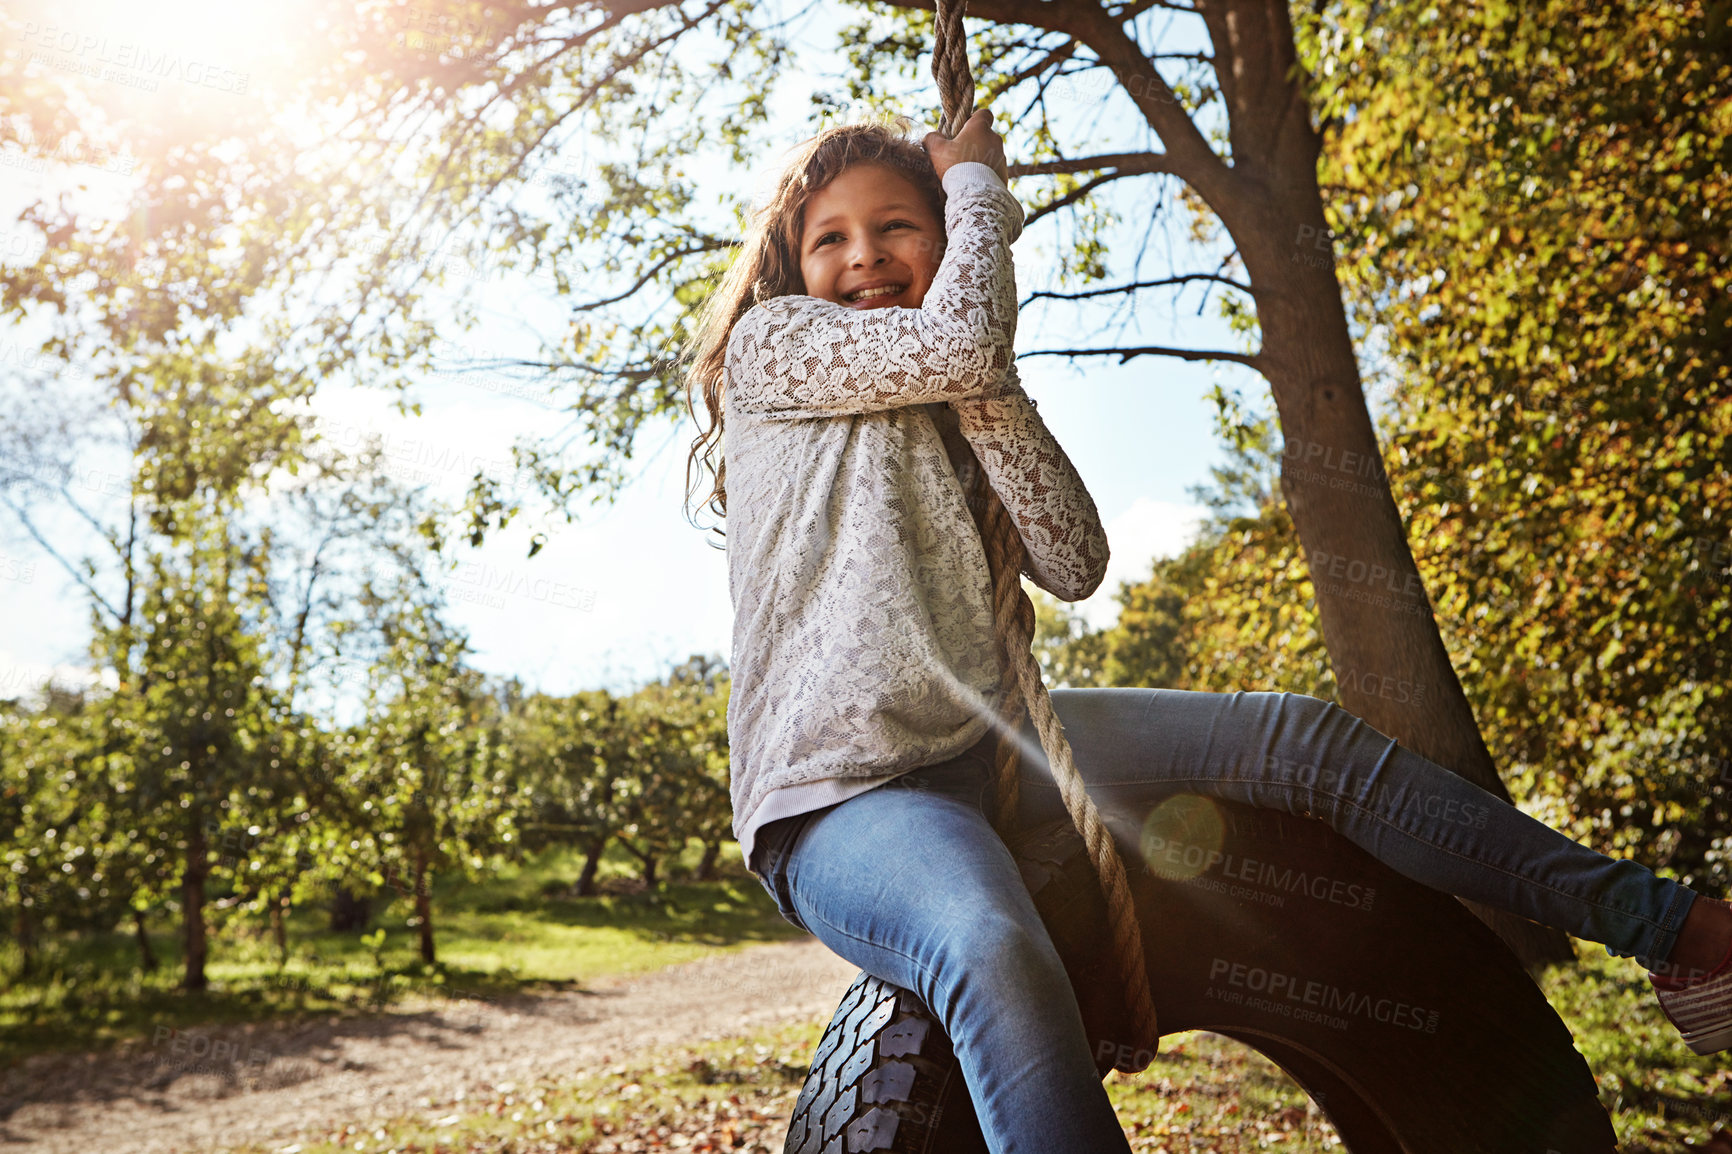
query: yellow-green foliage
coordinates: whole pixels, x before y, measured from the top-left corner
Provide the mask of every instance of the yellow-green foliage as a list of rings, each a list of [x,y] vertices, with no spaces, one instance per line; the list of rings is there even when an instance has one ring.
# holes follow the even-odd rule
[[[1292,522],[1274,494],[1275,451],[1269,422],[1251,425],[1246,443],[1230,448],[1228,464],[1214,469],[1214,485],[1192,490],[1213,512],[1197,539],[1173,558],[1155,558],[1149,579],[1123,583],[1114,596],[1122,608],[1115,626],[1095,634],[1083,630],[1049,599],[1040,601],[1041,655],[1055,681],[1075,685],[1167,687],[1202,691],[1267,690],[1333,696],[1334,683],[1316,620],[1311,587]]]

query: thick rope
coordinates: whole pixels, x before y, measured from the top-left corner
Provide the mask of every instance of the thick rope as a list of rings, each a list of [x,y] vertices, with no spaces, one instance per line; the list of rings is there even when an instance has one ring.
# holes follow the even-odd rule
[[[931,407],[982,537],[993,583],[994,621],[1003,674],[998,699],[1000,730],[995,752],[998,786],[998,811],[995,827],[1007,841],[1014,831],[1018,796],[1018,731],[1025,709],[1032,719],[1064,802],[1083,838],[1106,897],[1116,962],[1135,1037],[1117,1052],[1135,1055],[1114,1065],[1123,1072],[1139,1072],[1151,1062],[1158,1044],[1159,1030],[1147,976],[1141,930],[1124,866],[1112,837],[1087,793],[1032,652],[1035,611],[1020,582],[1027,555],[1021,537],[956,422],[954,410],[946,404]],[[944,135],[953,139],[974,112],[974,81],[968,59],[963,21],[966,0],[937,0],[932,70],[941,94]]]
[[[974,112],[974,82],[967,54],[966,34],[963,21],[966,5],[965,0],[939,0],[936,6],[932,71],[941,94],[942,120],[940,130],[946,137],[954,139]]]

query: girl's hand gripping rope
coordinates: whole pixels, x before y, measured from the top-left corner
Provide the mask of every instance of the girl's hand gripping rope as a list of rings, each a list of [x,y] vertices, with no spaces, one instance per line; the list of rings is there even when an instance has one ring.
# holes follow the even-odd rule
[[[991,128],[992,115],[989,109],[978,109],[969,119],[954,139],[945,137],[940,131],[928,133],[923,142],[941,181],[947,170],[955,164],[970,161],[985,163],[997,173],[1001,180],[1008,184],[1007,166],[1002,137]]]

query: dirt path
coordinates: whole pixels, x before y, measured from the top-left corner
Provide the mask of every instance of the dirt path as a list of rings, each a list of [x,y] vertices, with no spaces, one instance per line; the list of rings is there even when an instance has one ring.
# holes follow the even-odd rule
[[[150,1038],[105,1055],[38,1055],[0,1080],[0,1152],[39,1151],[47,1154],[207,1154],[243,1142],[271,1143],[323,1125],[436,1110],[421,1100],[437,1101],[547,1074],[592,1069],[656,1046],[731,1036],[780,1023],[828,1016],[857,971],[812,938],[723,954],[578,992],[518,997],[495,1002],[463,1001],[362,1018],[320,1019],[300,1024],[221,1027]]]

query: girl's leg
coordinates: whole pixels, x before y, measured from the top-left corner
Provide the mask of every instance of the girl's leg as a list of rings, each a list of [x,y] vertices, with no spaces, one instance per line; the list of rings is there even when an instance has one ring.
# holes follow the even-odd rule
[[[781,887],[798,920],[837,954],[880,978],[913,991],[934,1011],[952,1040],[991,1151],[1047,1154],[1097,1154],[1130,1151],[1092,1060],[1083,1022],[1066,973],[1008,850],[981,811],[990,773],[978,759],[962,758],[919,770],[812,816],[791,843],[770,853],[764,869],[766,886]]]
[[[1612,955],[1633,957],[1651,970],[1665,963],[1696,894],[1640,865],[1592,851],[1426,758],[1404,748],[1349,712],[1315,697],[1285,693],[1210,693],[1157,689],[1055,689],[1050,695],[1091,795],[1123,844],[1138,845],[1141,827],[1156,800],[1180,790],[1318,817],[1398,872],[1433,888],[1519,914],[1604,945]],[[1044,754],[1026,721],[1019,820],[1033,823],[1065,815]]]

